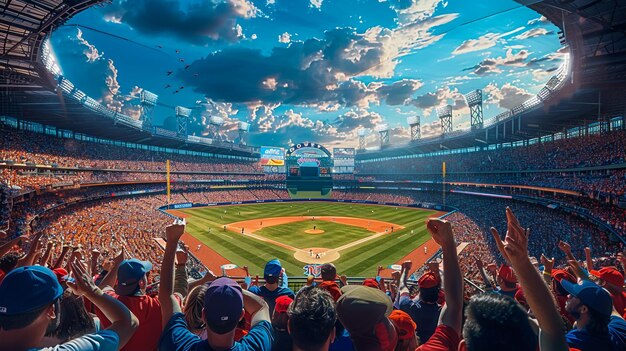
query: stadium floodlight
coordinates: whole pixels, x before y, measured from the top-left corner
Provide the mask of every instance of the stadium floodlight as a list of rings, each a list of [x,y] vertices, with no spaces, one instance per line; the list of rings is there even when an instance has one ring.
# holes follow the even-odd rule
[[[250,125],[250,124],[246,122],[240,121],[238,124],[238,129],[244,131],[249,131]]]
[[[388,124],[380,124],[375,127],[375,131],[379,133],[388,131],[389,129],[389,128]]]
[[[177,118],[178,117],[182,117],[186,118],[190,116],[191,114],[191,109],[180,106],[176,106],[175,110]]]
[[[366,136],[367,131],[365,130],[367,129],[362,128],[360,129],[358,129],[357,133],[359,137],[362,137]]]
[[[224,123],[224,118],[217,116],[211,116],[209,119],[209,123],[216,126],[222,126]]]
[[[358,149],[361,150],[365,150],[366,144],[365,138],[367,133],[367,130],[363,128],[361,128],[357,130],[358,140]]]
[[[142,90],[140,94],[140,100],[142,105],[146,105],[153,106],[157,105],[158,95],[146,90]]]
[[[438,116],[441,122],[442,134],[443,135],[447,134],[452,132],[452,106],[450,105],[444,105],[446,106],[438,107],[436,110]]]
[[[419,116],[410,116],[405,120],[407,120],[407,124],[411,126],[412,125],[419,124]]]
[[[482,105],[483,97],[482,90],[478,89],[470,92],[464,96],[467,103],[470,109],[471,125],[472,130],[484,127],[483,126],[483,109]]]
[[[180,106],[176,106],[175,110],[177,123],[177,136],[181,138],[186,139],[188,134],[188,118],[191,114],[191,109]]]
[[[247,134],[249,130],[250,126],[250,124],[246,122],[242,121],[241,120],[238,124],[239,142],[240,145],[246,145],[247,143]]]
[[[407,117],[407,123],[409,124],[410,128],[411,141],[416,141],[420,139],[421,137],[421,133],[420,116],[409,116],[411,117]]]
[[[379,134],[380,144],[381,149],[389,145],[389,128],[388,124],[384,123],[376,126],[375,129]]]
[[[140,119],[144,122],[142,125],[143,129],[151,133],[153,128],[153,112],[158,100],[158,95],[155,94],[146,90],[142,90],[140,94],[140,102],[142,107]]]

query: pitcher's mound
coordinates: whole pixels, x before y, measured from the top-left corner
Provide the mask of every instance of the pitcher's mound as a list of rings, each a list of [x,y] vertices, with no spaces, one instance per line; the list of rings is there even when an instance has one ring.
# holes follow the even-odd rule
[[[325,232],[326,231],[318,229],[312,230],[314,229],[308,229],[310,230],[305,230],[305,233],[310,234],[321,234]]]
[[[319,263],[319,264],[331,262],[338,259],[340,256],[339,252],[331,249],[321,248],[308,248],[299,250],[294,253],[294,257],[298,260],[305,263]]]

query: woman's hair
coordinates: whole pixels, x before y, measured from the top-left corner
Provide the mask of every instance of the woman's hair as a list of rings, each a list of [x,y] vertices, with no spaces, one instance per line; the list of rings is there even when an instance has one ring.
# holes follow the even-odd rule
[[[202,311],[204,307],[204,297],[209,285],[203,284],[192,289],[187,296],[185,300],[184,311],[184,317],[189,329],[190,330],[195,333],[201,332],[204,329],[205,325],[204,319],[202,317]]]
[[[55,337],[62,342],[64,342],[83,335],[95,332],[95,324],[93,316],[86,311],[83,299],[74,295],[67,290],[62,296],[60,302],[60,323],[58,327],[47,336]]]

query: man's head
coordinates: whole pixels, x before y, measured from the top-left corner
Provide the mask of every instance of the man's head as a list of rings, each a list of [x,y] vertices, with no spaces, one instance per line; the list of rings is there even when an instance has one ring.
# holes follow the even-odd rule
[[[332,296],[324,290],[311,286],[306,286],[300,290],[291,304],[288,310],[289,319],[288,323],[288,327],[294,346],[301,350],[323,350],[328,348],[328,346],[333,340],[335,336],[335,324],[337,317],[335,306]]]
[[[146,274],[152,269],[152,264],[147,261],[142,261],[135,258],[122,261],[118,269],[117,278],[117,284],[114,291],[119,295],[128,296],[141,295],[145,289],[147,284]]]
[[[337,308],[338,318],[350,334],[350,337],[357,351],[381,350],[386,351],[394,350],[398,340],[398,336],[391,322],[388,318],[393,308],[390,298],[380,290],[361,285],[351,285],[342,288],[342,295],[337,302]]]
[[[1,270],[6,273],[10,272],[11,270],[15,268],[17,264],[20,257],[20,255],[14,252],[12,252],[0,257],[0,270]]]
[[[553,269],[551,274],[552,278],[552,286],[557,295],[563,296],[567,296],[568,292],[562,287],[561,282],[564,279],[572,283],[576,283],[576,278],[566,271],[559,269]]]
[[[517,278],[511,267],[504,264],[499,267],[497,278],[497,282],[501,289],[505,291],[509,291],[513,290],[517,288]]]
[[[618,271],[615,267],[604,267],[599,270],[600,271],[592,270],[589,273],[600,279],[599,280],[600,285],[606,285],[611,288],[616,289],[622,288],[624,284],[624,278],[623,274]]]
[[[418,283],[420,290],[420,299],[425,302],[430,303],[436,303],[438,299],[440,286],[441,282],[440,278],[435,273],[431,272],[427,272],[423,275],[422,275],[418,281]]]
[[[203,317],[206,323],[208,331],[222,335],[234,331],[244,312],[243,307],[243,295],[241,287],[234,280],[224,277],[217,279],[210,284],[207,289],[204,296],[204,302]]]
[[[320,266],[321,277],[323,281],[335,281],[337,274],[336,267],[331,263],[326,263]]]
[[[398,334],[398,344],[395,351],[403,351],[414,350],[418,347],[418,342],[416,334],[416,330],[417,326],[410,316],[405,312],[401,310],[393,310],[389,317],[395,327]]]
[[[463,330],[463,340],[461,344],[461,350],[473,351],[494,350],[529,351],[537,351],[537,339],[530,325],[527,314],[518,303],[509,297],[499,294],[485,293],[473,296],[465,310],[466,320]]]
[[[576,319],[578,328],[584,328],[589,332],[593,334],[606,334],[608,325],[613,308],[613,304],[611,296],[606,290],[594,283],[589,281],[584,281],[580,284],[572,283],[566,280],[561,280],[562,287],[569,293],[565,307],[566,311]]]
[[[267,284],[274,284],[278,283],[278,280],[281,274],[282,268],[282,267],[279,260],[277,259],[273,259],[268,262],[265,266],[264,273],[264,278]]]
[[[28,329],[28,335],[32,335],[32,340],[23,340],[24,344],[33,341],[38,342],[45,333],[55,330],[60,322],[59,313],[60,309],[59,298],[63,295],[63,290],[54,273],[47,268],[39,266],[27,266],[14,269],[7,275],[0,286],[0,331],[13,331]]]

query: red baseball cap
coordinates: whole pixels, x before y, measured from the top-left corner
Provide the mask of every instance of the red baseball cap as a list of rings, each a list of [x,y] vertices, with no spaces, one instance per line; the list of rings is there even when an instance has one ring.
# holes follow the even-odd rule
[[[393,310],[389,317],[388,317],[394,325],[398,334],[398,338],[401,340],[407,340],[415,336],[416,324],[409,315],[405,312],[401,310]]]
[[[379,285],[377,281],[375,279],[371,278],[368,278],[364,280],[362,285],[370,287],[377,289],[379,289]]]
[[[418,281],[418,284],[420,288],[433,288],[438,286],[442,283],[440,279],[437,275],[432,272],[427,272],[421,276]]]
[[[53,269],[54,274],[55,274],[59,283],[61,283],[66,282],[69,274],[66,269],[65,269],[61,267]]]
[[[508,265],[502,264],[499,269],[498,272],[498,276],[502,278],[504,281],[512,283],[517,283],[518,281],[512,269]]]
[[[552,278],[560,282],[563,278],[575,284],[576,280],[571,274],[564,270],[560,269],[553,269],[551,274]]]
[[[286,313],[290,305],[293,301],[293,299],[285,295],[283,295],[275,299],[275,305],[274,312],[277,313]]]
[[[624,285],[624,277],[615,267],[609,266],[611,267],[604,267],[599,270],[600,271],[592,270],[589,273],[605,281],[606,282],[616,286],[621,287]]]

